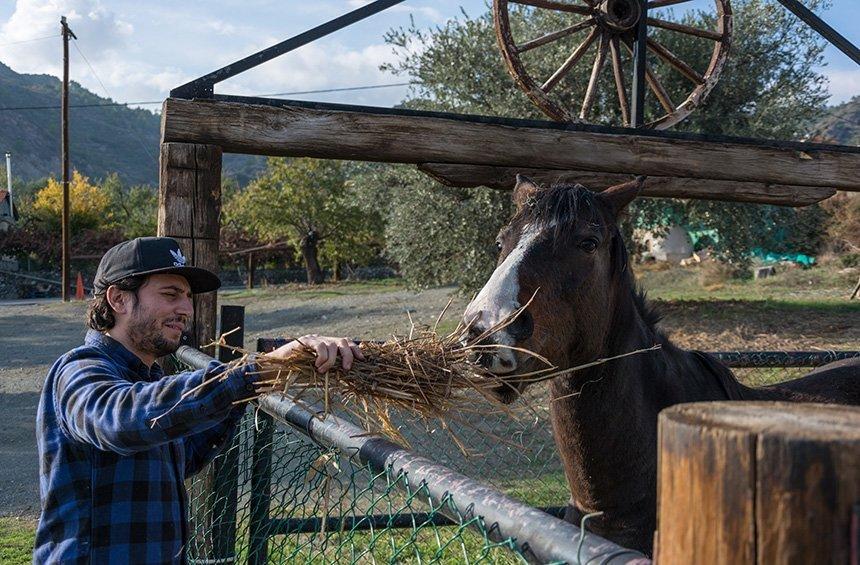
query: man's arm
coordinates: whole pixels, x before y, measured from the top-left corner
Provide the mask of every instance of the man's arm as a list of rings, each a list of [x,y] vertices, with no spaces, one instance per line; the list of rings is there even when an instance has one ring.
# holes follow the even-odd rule
[[[227,416],[236,401],[252,394],[253,388],[243,370],[233,370],[224,381],[217,380],[226,367],[213,361],[206,369],[163,377],[155,382],[141,382],[131,383],[120,377],[113,366],[102,358],[73,359],[62,368],[55,381],[55,408],[64,430],[72,438],[92,445],[100,449],[126,455],[143,450],[212,428]],[[209,379],[216,379],[197,390],[193,390]]]
[[[242,403],[231,410],[226,418],[211,428],[193,435],[183,438],[183,444],[186,456],[185,473],[185,479],[197,473],[223,451],[235,435],[236,426],[245,412],[247,404]]]

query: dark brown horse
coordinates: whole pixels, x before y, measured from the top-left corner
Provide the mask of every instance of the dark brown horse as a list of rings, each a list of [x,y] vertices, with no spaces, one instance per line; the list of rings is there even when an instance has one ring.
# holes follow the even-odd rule
[[[498,237],[500,256],[496,270],[463,316],[477,334],[503,321],[534,295],[531,305],[510,324],[487,339],[540,353],[561,369],[661,344],[661,349],[631,356],[551,380],[551,423],[571,492],[566,520],[575,521],[585,513],[602,511],[604,515],[589,521],[589,529],[617,543],[650,554],[656,517],[657,414],[668,406],[689,401],[765,399],[860,404],[860,358],[828,365],[802,378],[779,385],[755,389],[741,385],[727,368],[705,353],[678,349],[656,326],[659,319],[636,288],[625,247],[617,225],[618,215],[641,190],[643,177],[596,194],[579,185],[562,185],[544,189],[519,176],[514,195],[517,212]],[[539,369],[533,358],[504,347],[483,360],[496,374],[511,376]],[[499,396],[512,402],[525,385],[499,386]]]

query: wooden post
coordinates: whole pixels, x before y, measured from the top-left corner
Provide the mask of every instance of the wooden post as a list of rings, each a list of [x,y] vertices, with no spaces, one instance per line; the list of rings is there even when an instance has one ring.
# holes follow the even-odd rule
[[[218,253],[220,226],[222,152],[220,147],[212,145],[177,143],[162,143],[160,157],[160,181],[158,219],[158,234],[176,239],[191,264],[218,272]],[[193,345],[199,346],[211,343],[215,340],[217,296],[216,291],[195,295],[194,304]],[[206,353],[213,354],[213,348],[208,348]]]
[[[848,563],[851,547],[850,537],[853,508],[860,500],[860,413],[855,407],[815,404],[753,402],[681,404],[661,412],[659,420],[658,521],[654,560],[661,565],[682,564]]]
[[[249,252],[247,260],[247,278],[246,289],[254,289],[254,281],[256,266],[256,258],[254,252]]]

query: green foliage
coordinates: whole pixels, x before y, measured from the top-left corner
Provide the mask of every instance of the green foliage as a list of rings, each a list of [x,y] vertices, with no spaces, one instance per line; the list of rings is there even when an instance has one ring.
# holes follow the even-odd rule
[[[711,96],[678,129],[703,133],[796,139],[809,130],[811,120],[819,115],[826,96],[824,77],[813,70],[821,64],[822,41],[806,26],[782,7],[764,0],[740,0],[732,3],[735,29],[731,55]],[[472,19],[466,15],[430,31],[411,27],[392,30],[385,39],[403,54],[399,62],[385,67],[390,72],[409,76],[417,83],[404,105],[415,108],[545,119],[507,75],[496,43],[491,13],[486,12]],[[463,190],[442,190],[417,175],[399,174],[403,192],[392,205],[392,216],[387,234],[389,253],[398,260],[407,279],[426,283],[455,280],[466,287],[478,286],[492,265],[492,254],[483,250],[505,219],[496,195],[474,189],[468,202],[492,202],[495,207],[461,205]],[[822,229],[815,230],[819,216],[775,207],[691,200],[641,199],[632,205],[625,230],[629,235],[635,227],[654,230],[677,222],[721,233],[717,253],[743,273],[752,247],[805,242],[801,247],[810,252]],[[520,7],[511,9],[511,27],[516,38],[535,38],[570,25],[570,16],[556,11]],[[650,36],[697,69],[704,70],[711,56],[714,42],[662,29],[654,29]],[[533,77],[549,77],[584,37],[573,36],[524,53],[524,60]],[[600,79],[591,122],[620,124],[621,118],[609,64]],[[553,89],[569,107],[578,107],[587,83],[594,51]],[[686,98],[692,87],[687,79],[649,54],[655,74],[676,103]],[[688,12],[677,18],[670,9],[659,16],[712,30],[714,18],[707,12]],[[646,97],[646,119],[655,119],[663,113],[650,90]],[[480,250],[471,260],[458,262],[459,254],[468,249]],[[471,226],[451,235],[435,226]],[[629,64],[629,54],[622,48],[622,64]],[[820,10],[825,2],[814,0],[810,7]]]
[[[267,171],[243,190],[233,192],[227,196],[223,210],[225,223],[232,229],[246,232],[266,242],[286,242],[297,248],[308,232],[315,232],[321,240],[321,260],[332,266],[349,262],[363,264],[378,253],[381,245],[382,217],[374,211],[361,206],[355,194],[356,188],[348,183],[348,166],[339,161],[327,160],[270,158],[268,162]]]
[[[510,215],[511,209],[509,194],[482,188],[472,189],[457,189],[441,188],[427,177],[411,168],[401,167],[392,172],[400,184],[396,185],[397,195],[391,202],[386,230],[387,252],[390,258],[397,262],[406,281],[413,286],[424,286],[456,283],[467,289],[479,288],[494,269],[496,252],[495,239],[498,229]]]
[[[126,186],[116,173],[112,173],[100,183],[100,188],[110,199],[110,211],[106,219],[106,227],[119,228],[126,239],[155,235],[157,228],[157,217],[158,197],[156,189],[146,185]]]

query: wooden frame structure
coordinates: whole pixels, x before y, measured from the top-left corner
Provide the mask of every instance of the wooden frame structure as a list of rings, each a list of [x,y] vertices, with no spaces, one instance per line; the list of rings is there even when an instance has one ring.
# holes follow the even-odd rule
[[[482,185],[498,189],[511,189],[516,172],[524,172],[542,182],[575,181],[599,190],[635,175],[650,175],[645,196],[684,197],[801,206],[828,198],[838,190],[860,191],[860,148],[829,145],[698,135],[661,131],[343,105],[216,95],[213,85],[403,1],[376,0],[349,13],[174,89],[163,105],[160,159],[158,234],[175,237],[192,264],[218,272],[220,225],[222,152],[414,164],[444,184],[465,187]],[[195,296],[193,345],[201,346],[215,341],[217,294],[213,292]],[[633,103],[634,124],[641,123],[644,76],[644,48],[637,49]],[[809,23],[830,41],[842,38],[820,21]],[[807,9],[794,0],[778,0],[801,17],[810,17]],[[855,47],[846,41],[837,45],[857,62],[860,58]],[[209,471],[212,484],[220,484],[222,469]],[[220,560],[230,555],[212,547],[210,558]],[[645,45],[645,26],[640,26],[639,44]]]
[[[411,163],[446,185],[464,187],[483,185],[499,189],[510,189],[516,172],[525,172],[543,182],[577,181],[598,190],[634,175],[651,175],[645,196],[684,197],[801,206],[825,199],[838,189],[860,191],[860,148],[829,145],[689,134],[663,131],[407,110],[216,95],[213,87],[220,82],[404,1],[400,0],[376,0],[346,14],[176,88],[163,105],[162,121],[158,234],[176,237],[194,264],[217,271],[222,151],[252,154]],[[857,49],[795,0],[778,0],[853,59],[860,62]],[[213,293],[195,298],[195,341],[198,346],[214,340],[216,301]],[[635,74],[643,81],[642,65]]]

